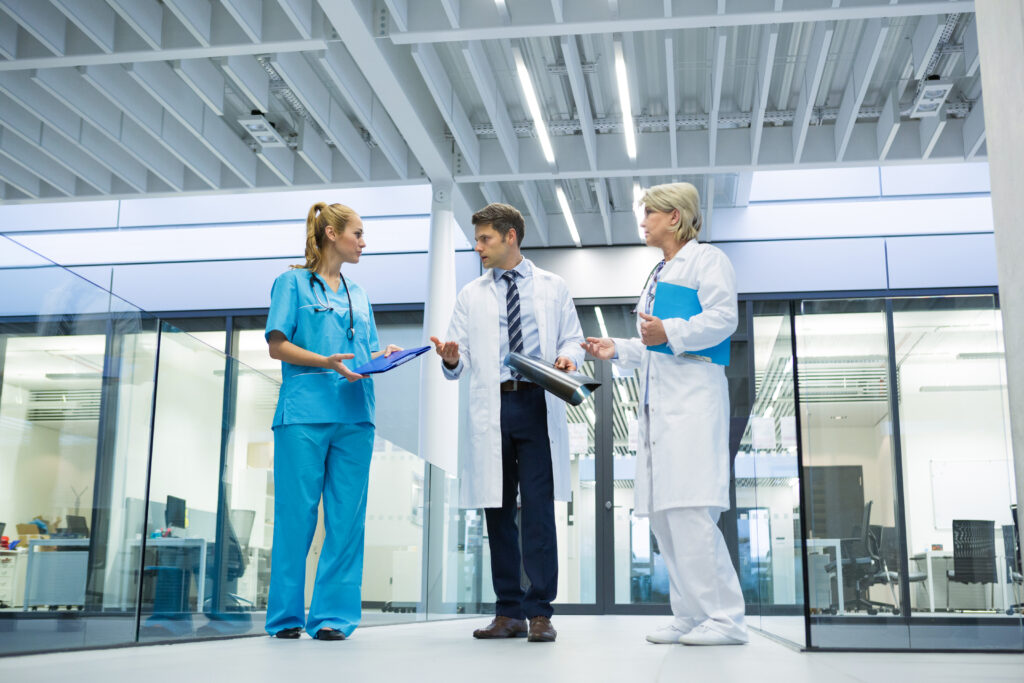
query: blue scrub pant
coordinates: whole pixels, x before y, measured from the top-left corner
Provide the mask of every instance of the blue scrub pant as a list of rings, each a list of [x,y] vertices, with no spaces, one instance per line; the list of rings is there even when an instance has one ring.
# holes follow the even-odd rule
[[[275,456],[274,462],[275,512],[270,587],[265,631],[272,635],[285,628],[302,627],[312,636],[322,628],[338,629],[348,637],[360,623],[366,501],[374,432],[373,425],[362,424],[298,424],[277,426],[274,430]],[[326,535],[318,563],[313,594],[308,616],[304,621],[304,590],[307,556],[315,531],[322,494]]]

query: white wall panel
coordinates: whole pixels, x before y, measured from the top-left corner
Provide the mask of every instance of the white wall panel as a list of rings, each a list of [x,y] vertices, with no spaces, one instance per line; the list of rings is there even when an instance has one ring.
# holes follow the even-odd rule
[[[864,167],[860,168],[849,168],[767,171],[754,171],[752,180],[750,198],[752,202],[767,201],[862,197],[877,197],[880,193],[878,167]]]
[[[886,239],[888,257],[890,286],[895,289],[910,288],[997,286],[996,255],[993,233],[980,235],[926,236],[891,238]]]
[[[977,163],[939,164],[886,166],[880,168],[882,194],[886,196],[905,195],[922,195],[972,193],[988,193],[991,189],[988,162]]]
[[[739,293],[754,293],[882,289],[886,287],[884,239],[835,239],[745,243],[733,243],[720,245],[733,263],[737,276],[737,285]]]
[[[971,232],[991,232],[993,228],[991,202],[989,196],[865,201],[845,201],[762,204],[733,208],[716,208],[714,212],[714,241],[873,236]]]
[[[0,206],[0,233],[7,232],[11,233],[32,230],[68,230],[111,227],[117,225],[118,213],[118,201],[110,200],[101,201],[69,202],[58,202],[42,204],[14,204]]]

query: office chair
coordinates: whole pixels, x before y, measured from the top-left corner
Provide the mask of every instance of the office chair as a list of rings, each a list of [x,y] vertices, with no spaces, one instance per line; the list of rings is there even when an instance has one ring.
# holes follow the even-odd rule
[[[877,539],[871,534],[870,517],[872,501],[868,501],[865,505],[861,525],[854,530],[860,533],[858,538],[841,539],[840,549],[841,557],[835,561],[825,565],[825,571],[837,577],[836,567],[838,562],[842,562],[845,585],[847,578],[853,582],[855,595],[850,601],[845,599],[845,586],[837,586],[837,592],[846,610],[864,609],[869,615],[877,614],[879,608],[894,608],[891,604],[872,601],[867,596],[873,577],[880,569],[877,550]]]
[[[880,568],[872,577],[870,585],[886,583],[893,598],[893,614],[900,614],[900,607],[895,588],[899,584],[901,577],[899,570],[899,546],[897,533],[895,527],[872,526],[872,535],[878,539],[878,550],[876,559]],[[923,582],[928,578],[926,572],[909,571],[907,577],[908,583]]]
[[[953,519],[954,570],[947,570],[947,610],[951,611],[949,600],[949,584],[953,582],[966,584],[979,583],[988,583],[992,586],[990,604],[994,604],[994,586],[997,581],[997,573],[994,534],[994,522],[990,520],[957,520]]]
[[[1007,580],[1011,585],[1015,599],[1019,597],[1017,590],[1017,585],[1024,586],[1024,574],[1022,570],[1020,557],[1019,536],[1015,525],[1002,525],[1002,533],[1005,559],[1007,564],[1006,571]],[[1006,613],[1011,616],[1015,610],[1019,612],[1024,608],[1024,602],[1017,602],[1008,606]]]

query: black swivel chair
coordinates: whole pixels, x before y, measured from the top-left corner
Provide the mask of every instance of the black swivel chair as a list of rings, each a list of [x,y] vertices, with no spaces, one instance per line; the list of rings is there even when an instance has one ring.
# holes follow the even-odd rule
[[[953,582],[967,584],[979,583],[983,584],[987,583],[992,586],[990,604],[994,604],[994,587],[997,582],[997,572],[994,533],[994,522],[990,520],[953,520],[954,570],[947,570],[947,610],[951,611],[949,600],[949,584]]]
[[[899,546],[897,533],[895,527],[872,526],[872,535],[878,539],[878,552],[876,558],[880,568],[871,579],[871,585],[884,584],[888,585],[893,599],[893,614],[900,614],[900,608],[896,589],[900,581],[901,576],[899,570]],[[923,582],[928,578],[926,572],[909,571],[907,578],[908,583]]]
[[[868,501],[865,505],[861,525],[853,531],[860,534],[857,538],[841,539],[841,557],[836,559],[843,564],[844,584],[848,581],[854,586],[854,598],[847,600],[845,594],[845,586],[838,586],[838,593],[846,610],[864,610],[871,615],[877,614],[879,608],[893,608],[891,604],[872,601],[866,596],[874,577],[880,570],[881,565],[878,560],[877,539],[871,534],[870,517],[872,502]],[[837,577],[836,561],[825,565],[825,571]]]

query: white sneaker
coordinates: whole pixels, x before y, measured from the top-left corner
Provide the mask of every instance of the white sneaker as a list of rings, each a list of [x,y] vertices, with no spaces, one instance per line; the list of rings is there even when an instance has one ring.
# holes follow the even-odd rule
[[[646,635],[646,641],[656,644],[677,644],[681,642],[680,639],[684,636],[684,632],[677,628],[673,623]]]
[[[704,624],[700,624],[688,633],[679,637],[678,642],[688,645],[701,645],[705,646],[720,645],[737,645],[746,643],[748,641],[734,638],[720,633],[716,631]]]

